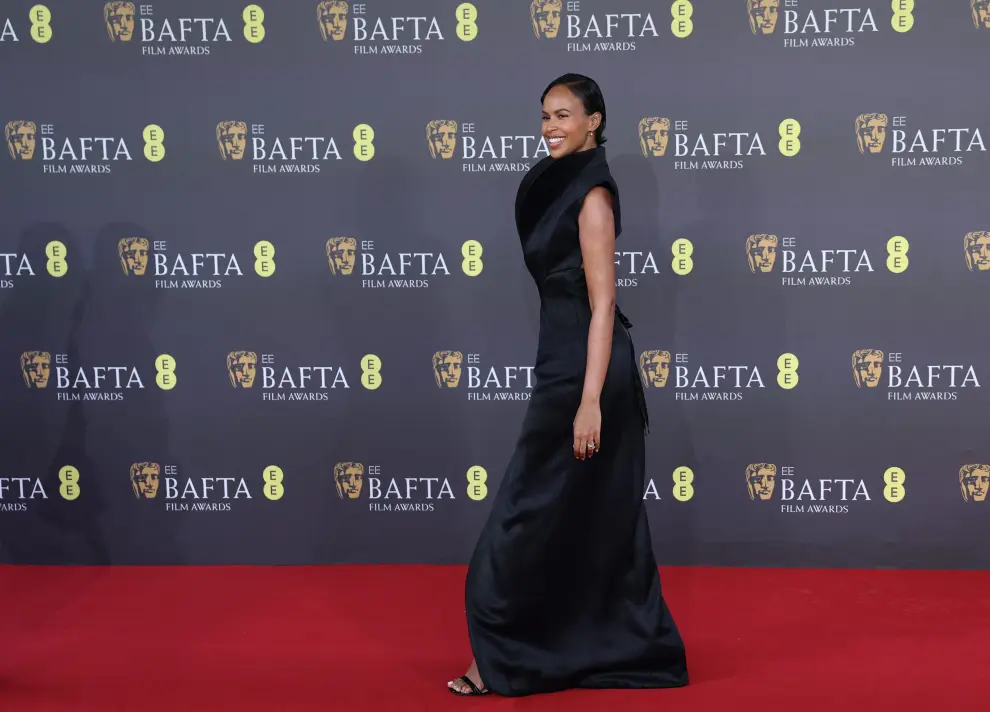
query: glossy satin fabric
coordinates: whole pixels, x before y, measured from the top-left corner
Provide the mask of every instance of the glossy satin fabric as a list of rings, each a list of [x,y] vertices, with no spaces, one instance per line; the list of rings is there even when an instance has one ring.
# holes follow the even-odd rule
[[[581,462],[573,456],[573,421],[582,396],[591,313],[578,236],[578,215],[588,190],[600,184],[612,191],[617,237],[621,231],[618,195],[602,147],[536,163],[520,184],[516,202],[516,221],[527,266],[540,292],[541,310],[534,388],[516,447],[470,562],[466,586],[466,607],[470,641],[484,685],[500,695],[517,696],[575,688],[646,688],[684,686],[688,681],[684,644],[663,598],[644,506],[646,406],[627,320],[617,309],[610,360],[601,397],[602,426],[601,451]]]

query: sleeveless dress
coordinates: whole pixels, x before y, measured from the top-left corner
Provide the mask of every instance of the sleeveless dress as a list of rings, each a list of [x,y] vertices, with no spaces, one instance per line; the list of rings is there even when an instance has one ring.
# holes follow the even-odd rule
[[[603,147],[539,161],[523,178],[516,197],[515,218],[526,264],[537,286],[541,305],[534,387],[516,446],[470,561],[466,583],[466,610],[470,642],[484,686],[503,696],[518,696],[577,688],[661,688],[688,684],[685,646],[663,598],[644,505],[646,404],[627,319],[616,309],[610,360],[600,399],[602,422],[600,450],[583,462],[573,456],[573,423],[583,392],[591,311],[578,234],[578,217],[585,196],[594,186],[604,186],[612,193],[616,237],[621,231],[618,189],[610,173]]]

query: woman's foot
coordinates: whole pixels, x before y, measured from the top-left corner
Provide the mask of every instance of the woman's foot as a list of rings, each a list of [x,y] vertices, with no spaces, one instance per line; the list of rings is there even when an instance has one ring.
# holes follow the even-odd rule
[[[472,660],[470,667],[464,677],[468,678],[476,687],[477,691],[473,690],[469,684],[462,678],[460,678],[448,682],[448,686],[453,692],[464,695],[470,695],[487,694],[488,690],[485,688],[477,667],[476,661]]]

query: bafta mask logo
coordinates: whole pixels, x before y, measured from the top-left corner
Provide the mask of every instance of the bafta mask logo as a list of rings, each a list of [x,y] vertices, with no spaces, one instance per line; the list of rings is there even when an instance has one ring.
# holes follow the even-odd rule
[[[457,139],[457,122],[450,120],[431,120],[426,127],[426,133],[431,157],[435,160],[439,158],[445,160],[453,158],[455,152]]]
[[[990,0],[971,0],[972,14],[972,19],[975,27],[985,29],[990,29]]]
[[[858,149],[861,154],[881,152],[886,138],[888,122],[888,115],[881,113],[867,113],[858,116],[855,121],[856,134]]]
[[[24,161],[33,159],[36,146],[37,125],[30,121],[10,121],[5,126],[5,138],[11,158],[16,161]]]
[[[643,379],[647,388],[661,388],[665,386],[668,380],[671,357],[670,352],[665,350],[648,350],[641,353],[639,362]]]
[[[775,484],[777,473],[777,469],[776,465],[768,463],[757,463],[749,465],[746,469],[746,483],[749,496],[751,500],[770,500],[772,496]]]
[[[990,465],[984,464],[967,464],[959,469],[959,480],[962,497],[966,502],[973,501],[980,502],[985,501],[990,483]]]
[[[339,499],[358,499],[362,490],[365,469],[363,463],[353,462],[341,462],[334,465],[334,481]]]
[[[161,468],[158,463],[150,462],[139,462],[131,465],[129,475],[134,495],[136,499],[153,499],[158,495]]]
[[[869,349],[863,349],[852,352],[852,366],[854,381],[857,388],[874,388],[878,386],[881,380],[884,360],[884,354],[881,350]]]
[[[671,122],[668,118],[658,117],[647,117],[640,120],[638,129],[641,151],[645,157],[657,157],[664,156],[668,146]]]
[[[769,273],[774,269],[778,239],[776,235],[764,234],[755,234],[747,237],[746,242],[746,253],[748,265],[751,273]]]
[[[220,121],[215,128],[219,151],[223,160],[240,160],[244,157],[246,148],[247,128],[246,122],[240,121]]]
[[[144,275],[147,269],[149,256],[149,242],[147,238],[134,237],[130,238],[124,238],[118,241],[118,250],[121,266],[125,275],[129,276],[133,275],[140,276]]]
[[[50,375],[51,359],[50,353],[42,351],[28,351],[21,354],[20,359],[20,366],[23,379],[27,388],[32,389],[43,389],[47,387]]]
[[[970,271],[990,271],[990,232],[986,231],[969,232],[964,239],[965,258],[967,267]]]
[[[747,0],[747,6],[751,30],[754,35],[768,35],[773,33],[777,23],[779,10],[780,0]]]
[[[343,0],[323,0],[317,4],[317,17],[323,41],[330,39],[337,41],[345,38],[348,14],[348,3]]]
[[[348,275],[352,274],[355,266],[357,243],[355,238],[343,237],[335,237],[327,240],[326,251],[331,275]]]
[[[534,33],[537,38],[556,38],[560,26],[562,7],[562,0],[531,0],[530,13]]]
[[[459,384],[462,370],[463,360],[463,355],[461,351],[446,350],[435,352],[432,359],[434,376],[438,388],[456,388]]]
[[[111,42],[129,42],[133,37],[135,26],[135,3],[127,1],[111,1],[104,4],[104,12],[106,28]]]
[[[246,351],[233,351],[228,354],[226,359],[229,378],[233,389],[248,389],[253,387],[255,381],[258,357],[256,352]]]

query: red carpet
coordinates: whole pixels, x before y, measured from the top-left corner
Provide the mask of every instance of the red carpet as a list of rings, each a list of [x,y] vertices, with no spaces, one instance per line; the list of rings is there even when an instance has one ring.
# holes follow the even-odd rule
[[[445,681],[462,673],[469,661],[462,601],[463,567],[133,568],[44,568],[0,566],[3,620],[0,624],[0,709],[13,712],[94,710],[100,712],[308,710],[394,712],[476,710],[616,711],[781,710],[804,712],[984,710],[990,679],[990,572],[897,572],[663,568],[665,591],[687,642],[692,684],[686,688],[657,691],[576,691],[521,699],[456,697],[445,690]]]

